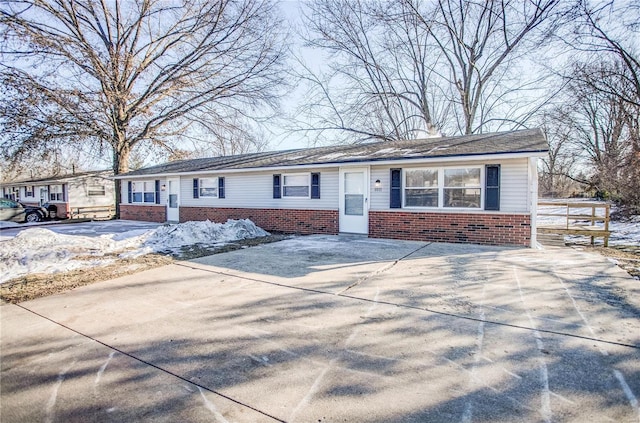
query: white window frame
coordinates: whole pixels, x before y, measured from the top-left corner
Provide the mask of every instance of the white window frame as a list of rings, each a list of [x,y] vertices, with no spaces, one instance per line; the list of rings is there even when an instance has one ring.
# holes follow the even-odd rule
[[[155,188],[155,181],[151,180],[142,180],[140,181],[132,181],[131,200],[131,204],[156,204],[156,200],[155,195],[156,195]],[[135,193],[142,193],[142,198],[141,196],[142,201],[135,201]],[[147,194],[153,194],[153,201],[145,201]],[[147,183],[151,187],[151,191],[147,191]],[[142,186],[142,190],[138,189]]]
[[[456,165],[458,166],[432,167],[406,168],[402,169],[402,207],[406,209],[431,210],[458,210],[471,211],[482,210],[484,206],[484,181],[485,175],[484,170],[484,166],[480,165]],[[406,187],[406,178],[407,172],[413,170],[428,170],[430,171],[437,170],[438,174],[438,207],[406,206],[406,189],[412,189]],[[444,193],[445,189],[463,189],[461,188],[480,189],[480,196],[479,207],[448,207],[444,205]],[[454,169],[479,169],[480,173],[480,180],[478,186],[460,187],[449,187],[445,186],[445,170],[452,170]],[[412,187],[417,189],[419,187]]]
[[[442,192],[441,188],[442,180],[442,169],[435,167],[422,167],[418,168],[409,168],[403,169],[402,180],[402,204],[404,208],[413,209],[438,209],[442,203]],[[437,196],[438,198],[436,206],[406,206],[406,189],[433,189],[437,191]],[[406,187],[407,173],[409,171],[436,171],[438,181],[438,185],[434,187]]]
[[[35,187],[30,185],[31,186],[26,186],[24,187],[25,193],[25,198],[35,198]],[[33,188],[33,190],[29,192],[29,188]]]
[[[219,178],[217,177],[213,177],[211,178],[199,178],[198,183],[198,194],[199,198],[218,198],[219,196]],[[203,181],[205,180],[209,180],[213,181],[213,187],[215,190],[215,195],[203,194],[203,189],[205,189],[203,186]]]
[[[311,172],[306,172],[304,173],[290,173],[282,174],[281,187],[281,198],[286,199],[311,199]],[[285,187],[288,187],[285,183],[287,177],[291,176],[303,176],[306,178],[307,196],[291,195],[285,195]],[[300,187],[304,185],[287,185],[292,187]]]
[[[50,185],[50,188],[48,193],[49,201],[54,202],[63,202],[65,201],[64,196],[63,184],[56,184],[54,185]]]
[[[464,210],[481,210],[483,207],[483,196],[484,166],[455,166],[447,167],[443,168],[442,191],[442,208],[449,210],[453,209]],[[478,207],[464,207],[460,206],[454,207],[446,206],[444,203],[444,191],[447,189],[479,189],[479,198]],[[479,169],[479,180],[478,185],[459,187],[451,187],[445,186],[445,170],[456,170],[459,169]]]

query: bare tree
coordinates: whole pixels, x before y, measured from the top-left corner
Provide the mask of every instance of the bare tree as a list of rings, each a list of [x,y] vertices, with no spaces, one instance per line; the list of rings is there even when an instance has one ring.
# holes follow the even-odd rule
[[[313,125],[305,127],[318,134],[344,132],[354,140],[383,139],[404,139],[437,132],[446,111],[438,109],[439,103],[433,100],[439,95],[440,87],[431,84],[433,70],[427,66],[430,52],[425,40],[429,36],[415,17],[403,12],[401,5],[380,0],[369,1],[357,0],[323,0],[309,2],[305,20],[307,45],[327,54],[331,59],[326,73],[320,74],[301,63],[301,78],[309,83],[310,89],[300,112],[305,116],[305,121],[312,120]]]
[[[456,97],[453,101],[457,104],[460,115],[458,119],[458,131],[465,134],[480,132],[494,120],[509,120],[503,117],[491,117],[495,107],[513,101],[514,93],[540,83],[535,78],[527,82],[518,81],[513,71],[520,71],[517,66],[518,61],[537,51],[553,31],[558,0],[501,1],[493,0],[468,1],[438,0],[435,14],[423,13],[417,0],[404,0],[429,30],[444,61],[445,67],[441,74],[449,86],[455,87]],[[526,118],[510,122],[518,127]],[[500,113],[505,113],[503,106]]]
[[[194,121],[213,125],[226,122],[229,116],[248,118],[266,112],[277,104],[277,94],[282,84],[280,74],[284,53],[278,14],[271,0],[154,0],[102,2],[94,0],[17,0],[4,2],[0,7],[3,101],[0,117],[3,126],[2,145],[4,154],[16,159],[33,151],[44,152],[53,144],[89,146],[100,154],[112,154],[114,173],[127,172],[132,151],[150,146],[169,151],[176,149],[174,141],[187,131]],[[118,205],[121,190],[116,189]]]
[[[628,192],[640,190],[640,180],[630,176],[637,174],[637,170],[633,170],[633,163],[637,163],[638,151],[637,129],[640,116],[640,109],[614,93],[605,92],[577,77],[571,79],[564,94],[564,105],[556,119],[556,124],[550,119],[547,123],[551,125],[550,140],[559,137],[566,138],[570,141],[562,143],[563,154],[570,155],[574,163],[582,163],[589,175],[588,182],[592,189],[600,196],[625,203],[629,201]],[[581,65],[575,71],[579,76],[588,71],[589,79],[598,80],[608,79],[608,85],[615,88],[615,92],[622,92],[628,81],[620,78],[611,78],[612,72],[610,68],[617,67],[616,63],[602,62],[594,65],[588,70]]]
[[[636,107],[640,107],[640,46],[638,42],[640,38],[640,4],[633,2],[618,1],[596,2],[585,0],[581,0],[578,8],[573,11],[573,34],[567,36],[573,49],[587,53],[578,57],[575,67],[582,72],[574,72],[571,76],[601,91],[618,97]],[[599,79],[591,78],[590,70],[593,68],[594,58],[599,61],[614,62],[617,66],[599,66],[601,70]]]
[[[549,152],[547,157],[541,160],[542,169],[539,174],[540,186],[539,190],[542,196],[557,197],[566,197],[580,191],[589,181],[581,174],[588,163],[575,154],[576,140],[572,119],[572,110],[565,106],[556,106],[550,111],[541,115],[541,126],[549,144]]]
[[[628,213],[640,214],[640,135],[638,129],[640,125],[640,61],[638,39],[640,35],[640,6],[635,2],[613,0],[604,2],[585,0],[580,0],[570,16],[571,20],[561,38],[571,49],[570,71],[565,77],[569,84],[569,92],[577,143],[590,159],[592,170],[591,182],[600,193],[618,201]]]
[[[328,74],[305,72],[304,76],[312,87],[302,112],[316,123],[316,129],[345,131],[354,135],[356,139],[398,139],[438,133],[475,133],[490,129],[520,127],[545,101],[527,93],[535,91],[538,96],[542,76],[525,72],[519,67],[533,63],[530,53],[541,46],[555,29],[554,18],[556,13],[560,13],[557,0],[469,1],[442,0],[434,3],[417,0],[404,0],[397,2],[346,0],[323,0],[309,2],[306,23],[308,45],[328,54],[330,69]]]

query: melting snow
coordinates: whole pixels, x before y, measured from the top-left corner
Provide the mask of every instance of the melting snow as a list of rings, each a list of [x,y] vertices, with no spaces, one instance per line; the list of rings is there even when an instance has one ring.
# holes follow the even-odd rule
[[[96,237],[77,235],[60,234],[41,227],[26,229],[14,237],[0,242],[0,283],[21,276],[33,273],[53,273],[108,264],[114,262],[118,258],[134,257],[153,252],[172,252],[179,253],[182,247],[194,244],[201,244],[209,246],[221,246],[237,240],[266,236],[270,234],[258,227],[251,220],[229,220],[223,224],[206,221],[167,225],[148,230],[139,229],[115,234],[106,234]],[[82,260],[73,259],[82,256]]]

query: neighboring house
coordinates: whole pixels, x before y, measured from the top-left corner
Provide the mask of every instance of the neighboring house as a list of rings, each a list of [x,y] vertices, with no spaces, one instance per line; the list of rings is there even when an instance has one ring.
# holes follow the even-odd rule
[[[121,219],[180,222],[207,219],[217,222],[247,217],[266,230],[288,233],[311,234],[357,233],[376,238],[529,246],[535,243],[535,224],[537,193],[537,160],[548,152],[548,145],[541,131],[536,129],[501,133],[314,148],[179,161],[134,171],[115,177],[122,180]]]
[[[114,185],[112,180],[113,172],[109,171],[94,171],[90,172],[82,172],[43,178],[6,182],[2,183],[2,197],[18,201],[28,205],[42,205],[46,203],[55,211],[58,218],[67,218],[77,214],[78,209],[102,207],[106,208],[115,206],[115,194]]]

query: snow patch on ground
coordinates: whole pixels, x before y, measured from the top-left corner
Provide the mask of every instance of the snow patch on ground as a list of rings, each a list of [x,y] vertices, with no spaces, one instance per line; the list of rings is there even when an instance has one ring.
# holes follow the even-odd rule
[[[266,236],[270,234],[258,227],[251,220],[229,220],[223,224],[206,221],[167,225],[148,230],[139,229],[115,234],[104,234],[97,237],[78,235],[61,234],[41,227],[27,229],[17,234],[14,238],[3,240],[0,246],[0,283],[18,277],[34,273],[54,273],[108,264],[113,262],[118,258],[130,258],[154,252],[179,253],[184,246],[199,244],[207,246],[220,246],[239,240]]]

